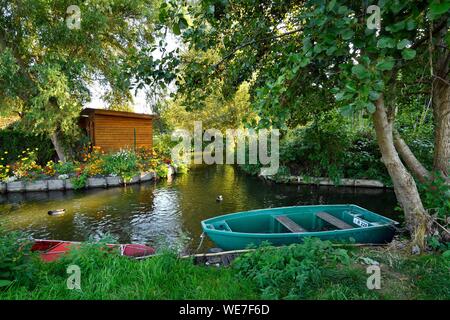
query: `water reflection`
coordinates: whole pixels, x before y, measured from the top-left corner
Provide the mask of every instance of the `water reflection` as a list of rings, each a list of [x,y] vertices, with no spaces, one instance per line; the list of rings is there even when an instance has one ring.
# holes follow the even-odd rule
[[[198,238],[201,233],[200,220],[226,213],[261,208],[296,205],[338,203],[353,203],[398,220],[398,216],[394,210],[396,204],[394,192],[377,189],[363,189],[282,185],[265,182],[255,177],[248,177],[232,166],[197,166],[187,175],[178,176],[171,181],[151,182],[145,184],[129,186],[125,188],[101,189],[78,192],[55,192],[0,195],[0,223],[10,230],[23,230],[37,238],[42,238],[83,241],[90,237],[99,238],[107,234],[114,236],[121,242],[137,242],[155,245],[174,245],[183,243],[193,247],[198,244]],[[48,209],[66,208],[66,215],[54,217],[47,214]],[[224,201],[218,203],[215,200],[218,194],[223,194]]]

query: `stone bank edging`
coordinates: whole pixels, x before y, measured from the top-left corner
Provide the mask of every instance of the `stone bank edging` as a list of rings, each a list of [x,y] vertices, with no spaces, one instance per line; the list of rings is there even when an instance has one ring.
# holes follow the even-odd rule
[[[282,183],[308,185],[331,186],[353,187],[376,188],[393,188],[390,186],[386,185],[382,182],[378,180],[360,179],[352,179],[346,178],[340,179],[340,182],[337,186],[331,179],[322,177],[310,177],[294,176],[290,176],[284,181],[275,181],[274,176],[268,176],[260,175],[260,177],[266,180],[273,181],[278,183]]]
[[[74,189],[70,178],[66,179],[54,179],[42,180],[28,181],[0,182],[0,194],[19,192],[34,192],[57,191],[72,190]],[[92,177],[88,178],[85,189],[98,188],[104,188],[115,187],[146,182],[154,179],[157,177],[155,172],[141,172],[140,174],[135,176],[129,182],[125,183],[121,177],[114,176]],[[168,172],[168,176],[173,176],[176,172],[175,167],[169,165]]]

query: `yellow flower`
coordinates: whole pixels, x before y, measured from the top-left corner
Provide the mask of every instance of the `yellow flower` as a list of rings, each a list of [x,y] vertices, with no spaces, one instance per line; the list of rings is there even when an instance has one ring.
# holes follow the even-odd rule
[[[4,154],[8,154],[8,151],[5,151]]]

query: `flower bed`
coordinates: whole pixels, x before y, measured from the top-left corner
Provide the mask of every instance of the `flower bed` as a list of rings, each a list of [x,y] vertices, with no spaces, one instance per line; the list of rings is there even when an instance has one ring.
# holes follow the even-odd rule
[[[81,156],[81,161],[56,162],[50,161],[44,166],[37,164],[36,150],[25,149],[15,163],[11,164],[3,163],[4,157],[0,158],[0,193],[11,192],[63,190],[103,187],[111,187],[142,182],[173,175],[177,170],[169,158],[159,155],[156,151],[145,148],[140,148],[136,150],[123,150],[113,153],[106,153],[97,147],[86,149]],[[180,173],[186,168],[179,168]]]

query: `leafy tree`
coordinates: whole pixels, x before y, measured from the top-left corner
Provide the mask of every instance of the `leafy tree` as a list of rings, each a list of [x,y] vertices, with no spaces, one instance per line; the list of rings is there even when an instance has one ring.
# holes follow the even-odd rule
[[[133,85],[134,75],[140,70],[145,70],[149,79],[164,81],[168,77],[155,68],[156,64],[163,66],[162,59],[153,59],[151,53],[157,46],[155,39],[160,29],[155,27],[158,1],[150,0],[113,0],[107,1],[93,0],[79,3],[80,15],[80,26],[76,28],[76,12],[69,8],[74,2],[67,0],[56,1],[38,0],[0,0],[0,113],[5,114],[15,114],[20,116],[24,127],[31,132],[49,134],[61,160],[65,160],[64,149],[60,142],[61,136],[69,136],[75,133],[78,115],[83,105],[90,100],[89,86],[96,80],[110,89],[111,96],[129,100],[129,90]]]
[[[416,76],[418,67],[429,69],[423,80],[425,89],[432,90],[435,132],[433,169],[448,177],[450,153],[449,55],[449,36],[448,31],[450,2],[437,0],[423,1],[377,1],[381,16],[381,28],[368,28],[367,21],[373,18],[367,11],[367,7],[359,1],[331,0],[310,0],[300,1],[282,0],[266,1],[244,0],[231,1],[223,0],[205,0],[188,6],[193,25],[184,30],[183,37],[190,47],[196,50],[218,50],[221,57],[219,62],[212,64],[195,62],[185,67],[181,93],[190,92],[193,99],[201,98],[204,88],[217,79],[223,81],[223,93],[234,92],[241,82],[255,78],[251,93],[253,105],[260,117],[259,125],[284,128],[291,124],[295,125],[317,113],[337,106],[345,116],[362,111],[371,116],[382,158],[392,180],[398,200],[404,211],[408,228],[415,243],[424,246],[424,235],[429,232],[430,218],[423,206],[413,175],[420,179],[428,179],[433,177],[418,160],[396,130],[396,114],[399,107],[398,96],[408,94],[410,86],[402,79]]]
[[[205,98],[201,100],[202,104],[202,108],[194,108],[199,101],[192,101],[190,94],[179,94],[176,99],[169,99],[161,108],[161,117],[169,129],[183,128],[192,131],[194,126],[194,121],[202,121],[203,128],[213,128],[221,130],[224,134],[226,129],[239,128],[243,126],[243,119],[250,120],[256,118],[250,107],[249,85],[247,82],[243,82],[232,96],[227,100],[222,92],[223,83],[220,79],[211,83],[208,88],[198,89],[203,90],[202,94]],[[212,51],[203,52],[191,51],[184,54],[181,60],[181,65],[186,65],[195,61],[203,61],[203,59],[207,59],[213,63],[219,59],[218,55]]]

